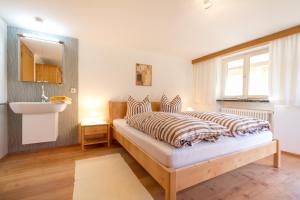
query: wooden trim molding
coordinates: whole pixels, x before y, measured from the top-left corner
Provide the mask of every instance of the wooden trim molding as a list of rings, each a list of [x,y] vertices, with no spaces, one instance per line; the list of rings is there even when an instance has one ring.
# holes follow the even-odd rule
[[[281,151],[283,154],[295,157],[300,158],[300,154],[293,153],[285,151]]]
[[[192,64],[194,64],[208,60],[216,57],[230,53],[239,51],[240,50],[255,46],[262,44],[278,39],[291,35],[295,34],[300,32],[300,25],[298,25],[293,27],[292,27],[275,33],[261,37],[257,39],[252,40],[241,44],[236,45],[232,47],[219,51],[200,57],[193,60],[192,59]]]

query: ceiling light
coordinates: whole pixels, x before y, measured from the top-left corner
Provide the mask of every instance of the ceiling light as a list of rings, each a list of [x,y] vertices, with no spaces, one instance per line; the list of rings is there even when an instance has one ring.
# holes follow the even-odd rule
[[[38,17],[34,17],[35,22],[42,24],[44,21],[42,18]]]
[[[36,31],[50,34],[61,35],[69,35],[71,34],[70,30],[59,21],[57,21],[54,19],[48,18],[44,18],[41,16],[29,14],[25,14],[21,12],[17,13],[15,13],[11,19],[13,24],[17,27],[18,27],[34,31]],[[43,22],[39,22],[37,21],[42,21],[39,19],[35,20],[35,17],[38,17],[42,19]],[[2,7],[0,5],[0,11]]]
[[[209,9],[213,4],[214,3],[210,0],[203,0],[203,5],[205,9]]]

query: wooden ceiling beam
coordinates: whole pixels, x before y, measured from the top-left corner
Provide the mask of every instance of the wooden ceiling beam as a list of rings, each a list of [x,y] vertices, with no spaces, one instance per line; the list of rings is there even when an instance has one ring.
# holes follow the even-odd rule
[[[294,34],[299,33],[300,31],[300,25],[299,25],[292,27],[275,33],[261,37],[257,39],[252,40],[241,44],[236,45],[232,47],[219,51],[200,57],[193,60],[192,59],[192,64],[194,64],[208,60],[220,56],[225,55],[229,53],[240,51],[240,50],[255,46],[272,41],[278,39]]]

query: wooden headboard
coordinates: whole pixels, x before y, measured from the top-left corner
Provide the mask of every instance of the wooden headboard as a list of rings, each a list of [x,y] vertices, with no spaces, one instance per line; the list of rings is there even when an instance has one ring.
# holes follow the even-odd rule
[[[120,119],[125,117],[127,109],[127,101],[109,101],[109,123],[112,124],[113,120],[116,119]],[[160,109],[160,102],[152,102],[152,111],[159,111]]]

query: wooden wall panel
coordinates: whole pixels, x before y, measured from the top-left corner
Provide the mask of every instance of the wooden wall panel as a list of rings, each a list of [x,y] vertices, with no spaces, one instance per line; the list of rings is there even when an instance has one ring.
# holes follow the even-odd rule
[[[22,120],[21,115],[13,113],[10,108],[8,111],[9,153],[15,152],[35,150],[45,148],[69,145],[78,143],[78,93],[74,94],[70,93],[70,87],[78,88],[78,39],[59,36],[53,36],[52,36],[64,42],[63,76],[64,84],[45,84],[46,96],[63,95],[71,97],[73,101],[71,105],[69,105],[65,111],[59,114],[59,134],[56,142],[42,143],[38,144],[22,145]],[[44,34],[14,27],[8,27],[8,102],[35,101],[40,101],[41,93],[41,83],[36,83],[22,82],[18,81],[18,38],[17,33],[28,33],[40,35],[46,35]],[[43,130],[41,130],[41,134],[43,134]]]

